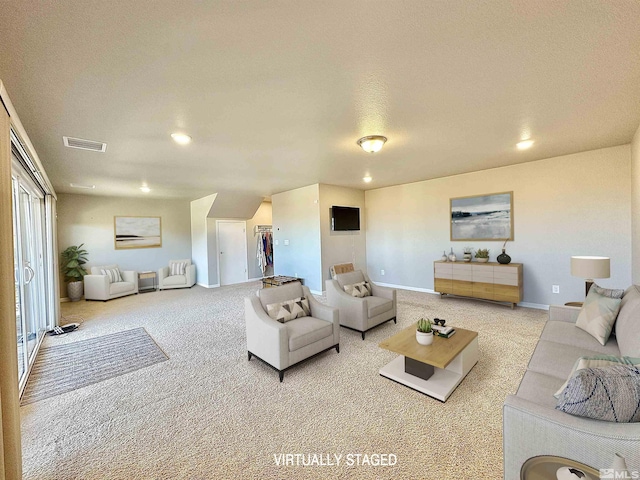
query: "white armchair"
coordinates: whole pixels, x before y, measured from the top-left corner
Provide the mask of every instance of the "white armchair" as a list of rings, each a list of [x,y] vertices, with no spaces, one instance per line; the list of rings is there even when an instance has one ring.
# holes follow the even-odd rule
[[[257,296],[245,298],[245,314],[248,361],[254,356],[278,371],[282,383],[285,370],[302,361],[333,348],[339,353],[339,327],[338,310],[319,303],[311,294],[308,288],[296,281],[282,286],[258,290]],[[281,323],[269,316],[267,306],[300,298],[305,296],[309,301],[310,315],[300,317]]]
[[[196,267],[189,258],[182,260],[169,260],[169,267],[164,267],[158,270],[158,282],[159,290],[173,289],[178,288],[191,288],[196,282]]]
[[[91,274],[84,275],[84,290],[85,300],[98,300],[105,301],[120,297],[138,293],[138,276],[136,271],[120,271],[118,265],[115,264],[111,265],[90,267]],[[101,273],[105,270],[119,269],[122,281],[112,281],[109,275]]]
[[[397,305],[395,289],[379,286],[372,283],[367,275],[359,270],[352,272],[337,274],[334,279],[326,281],[327,304],[340,310],[340,323],[343,327],[361,332],[363,341],[367,331],[388,321],[393,320],[396,324],[396,309]],[[371,288],[371,295],[360,298],[346,293],[344,289],[345,285],[353,285],[362,282],[368,282]]]

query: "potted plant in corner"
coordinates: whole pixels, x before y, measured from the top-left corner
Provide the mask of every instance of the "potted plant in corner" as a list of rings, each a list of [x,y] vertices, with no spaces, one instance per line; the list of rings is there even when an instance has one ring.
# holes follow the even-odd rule
[[[84,244],[77,246],[70,246],[61,253],[62,261],[62,271],[64,275],[64,279],[68,282],[67,287],[68,298],[73,302],[80,300],[83,294],[83,277],[88,273],[83,266],[87,261],[87,256],[88,252],[82,248]]]
[[[433,333],[430,320],[422,318],[417,322],[416,339],[420,345],[428,345],[432,344],[433,340]]]
[[[484,263],[488,262],[489,258],[489,249],[478,249],[476,252],[475,256],[477,261],[483,263]]]

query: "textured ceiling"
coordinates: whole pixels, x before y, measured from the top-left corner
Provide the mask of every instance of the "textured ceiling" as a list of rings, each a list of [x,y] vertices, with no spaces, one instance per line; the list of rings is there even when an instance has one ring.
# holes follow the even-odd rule
[[[46,1],[2,2],[0,25],[0,76],[57,192],[87,192],[69,188],[69,183],[96,184],[95,194],[139,196],[142,182],[150,186],[149,196],[198,198],[221,190],[265,196],[317,182],[368,189],[462,173],[627,143],[640,123],[640,2],[632,0],[365,1]],[[108,143],[106,154],[68,149],[63,145],[63,134]],[[380,133],[390,138],[380,154],[365,154],[355,143],[360,136]],[[194,137],[191,145],[182,147],[172,142],[169,134],[180,130]],[[514,143],[530,135],[536,142],[532,150],[517,151]],[[366,173],[374,178],[369,185],[361,181]]]

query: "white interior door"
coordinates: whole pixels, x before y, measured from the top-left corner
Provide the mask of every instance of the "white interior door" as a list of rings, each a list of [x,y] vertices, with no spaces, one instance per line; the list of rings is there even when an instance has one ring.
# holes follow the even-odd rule
[[[229,285],[244,282],[248,279],[247,274],[247,252],[246,229],[246,222],[240,221],[217,221],[218,257],[219,273],[220,285]]]

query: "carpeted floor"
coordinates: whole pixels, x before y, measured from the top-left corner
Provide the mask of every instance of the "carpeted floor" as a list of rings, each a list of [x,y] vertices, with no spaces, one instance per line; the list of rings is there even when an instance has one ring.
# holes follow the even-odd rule
[[[46,338],[45,346],[59,345],[143,326],[170,360],[22,407],[24,479],[319,479],[334,478],[379,479],[413,479],[502,478],[502,404],[505,396],[515,391],[547,318],[544,311],[521,308],[514,309],[471,300],[444,298],[424,293],[398,291],[398,325],[389,323],[368,333],[364,342],[358,333],[342,328],[340,354],[331,351],[286,372],[284,383],[279,383],[277,373],[259,361],[247,362],[244,327],[243,298],[258,289],[257,283],[208,290],[200,287],[143,294],[106,302],[83,302],[62,304],[63,315],[80,315],[85,319],[78,331],[63,336]],[[423,316],[446,318],[449,324],[479,331],[480,361],[445,404],[379,376],[378,370],[396,356],[378,347],[378,343]],[[343,455],[339,466],[277,466],[273,455],[283,454],[315,455],[325,463],[335,455]],[[356,455],[393,454],[398,459],[394,466],[356,465]]]

